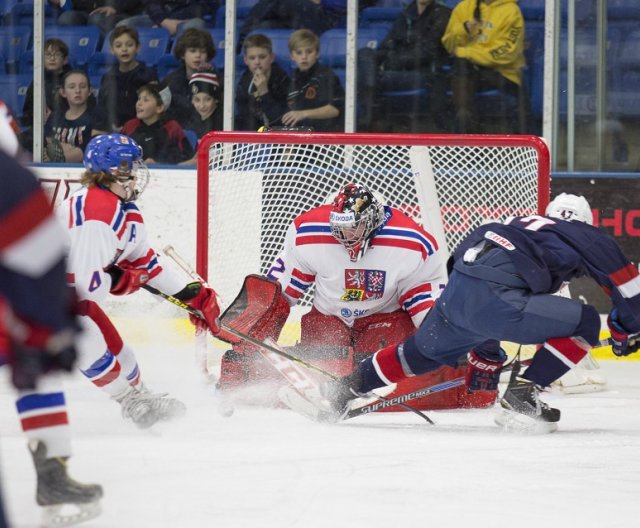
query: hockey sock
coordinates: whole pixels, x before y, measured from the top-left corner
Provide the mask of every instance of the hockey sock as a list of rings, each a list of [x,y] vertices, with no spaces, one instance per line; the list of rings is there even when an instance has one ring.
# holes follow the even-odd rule
[[[536,353],[533,358],[530,365],[523,374],[522,377],[543,387],[549,386],[554,381],[558,379],[576,365],[587,354],[588,350],[587,345],[575,338],[564,337],[566,338],[556,338],[548,340]]]

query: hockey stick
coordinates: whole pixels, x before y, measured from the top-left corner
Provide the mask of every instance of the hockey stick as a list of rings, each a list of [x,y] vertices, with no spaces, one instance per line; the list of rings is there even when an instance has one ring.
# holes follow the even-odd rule
[[[296,369],[287,369],[283,363],[272,357],[269,353],[275,354],[292,362],[299,364],[332,380],[337,380],[338,377],[323,369],[294,356],[271,344],[260,341],[245,333],[236,330],[220,322],[220,327],[227,332],[257,347],[265,358],[295,387],[299,382],[299,378],[303,373]],[[205,286],[211,288],[190,264],[181,257],[170,244],[163,248],[163,252],[172,259],[194,280],[199,282]],[[186,307],[190,313],[202,318],[202,314],[191,307],[180,301],[159,291],[155,290],[160,296],[181,307]],[[397,405],[419,416],[430,424],[435,424],[425,413],[400,401]],[[386,401],[386,397],[378,396],[379,400]]]

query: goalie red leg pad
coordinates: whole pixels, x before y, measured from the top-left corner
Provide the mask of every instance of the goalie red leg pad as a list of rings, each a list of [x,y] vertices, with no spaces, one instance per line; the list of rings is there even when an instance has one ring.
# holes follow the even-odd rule
[[[301,318],[301,347],[298,352],[303,359],[337,376],[343,376],[351,373],[354,367],[354,356],[352,344],[352,330],[338,317],[322,314],[317,309],[313,308]]]
[[[464,408],[482,408],[494,405],[497,398],[497,391],[480,391],[467,395],[466,387],[463,385],[407,402],[413,407],[420,410],[440,410]],[[385,397],[391,398],[433,385],[465,376],[466,367],[452,368],[445,365],[436,370],[400,381],[394,391]],[[399,407],[389,407],[381,411],[403,412],[406,410]]]
[[[523,377],[543,387],[549,386],[552,382],[558,379],[572,368],[584,358],[591,347],[584,340],[570,337],[556,338],[548,340],[536,353],[531,361],[531,364],[523,374]]]

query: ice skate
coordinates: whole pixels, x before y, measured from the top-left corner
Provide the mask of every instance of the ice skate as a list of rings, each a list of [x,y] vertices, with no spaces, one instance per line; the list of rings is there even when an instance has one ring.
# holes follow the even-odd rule
[[[155,393],[148,391],[142,392],[143,396],[147,401],[158,418],[160,420],[166,421],[183,417],[186,413],[186,407],[184,403],[174,398],[169,397],[167,393]]]
[[[100,499],[103,495],[102,486],[95,484],[82,484],[70,478],[67,472],[66,458],[46,458],[46,445],[40,441],[31,441],[29,445],[37,475],[37,489],[36,500],[38,505],[43,507],[42,523],[43,527],[58,527],[71,526],[97,517],[101,512]]]
[[[533,434],[551,433],[557,430],[557,423],[560,418],[560,411],[547,405],[539,399],[539,389],[533,382],[517,377],[509,386],[500,402],[503,411],[496,417],[495,422],[506,431]]]
[[[154,409],[149,398],[145,396],[146,395],[130,386],[124,393],[114,398],[122,406],[122,414],[125,419],[131,419],[138,428],[145,429],[150,427],[161,419]]]

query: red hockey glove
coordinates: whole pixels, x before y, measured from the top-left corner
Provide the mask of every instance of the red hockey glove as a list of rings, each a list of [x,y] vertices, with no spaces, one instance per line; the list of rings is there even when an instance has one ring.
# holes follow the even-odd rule
[[[473,349],[467,354],[468,365],[465,377],[465,383],[469,392],[478,391],[492,391],[497,390],[500,376],[504,361],[499,361],[489,360],[482,357]]]
[[[214,290],[206,287],[198,282],[191,283],[186,287],[192,290],[199,290],[196,296],[191,299],[184,301],[190,306],[198,310],[202,313],[202,318],[192,315],[189,316],[192,323],[200,330],[210,330],[214,336],[221,331],[218,319],[220,313],[220,309],[217,303],[216,294]]]
[[[116,295],[127,295],[135,292],[148,282],[150,278],[148,271],[146,269],[128,268],[124,268],[116,266],[112,266],[107,271],[112,278],[112,285],[110,291],[111,294]]]
[[[613,309],[610,314],[607,321],[611,334],[609,341],[612,346],[612,350],[615,355],[620,357],[627,356],[638,351],[640,348],[640,333],[628,333],[622,326],[617,317],[617,310]]]

